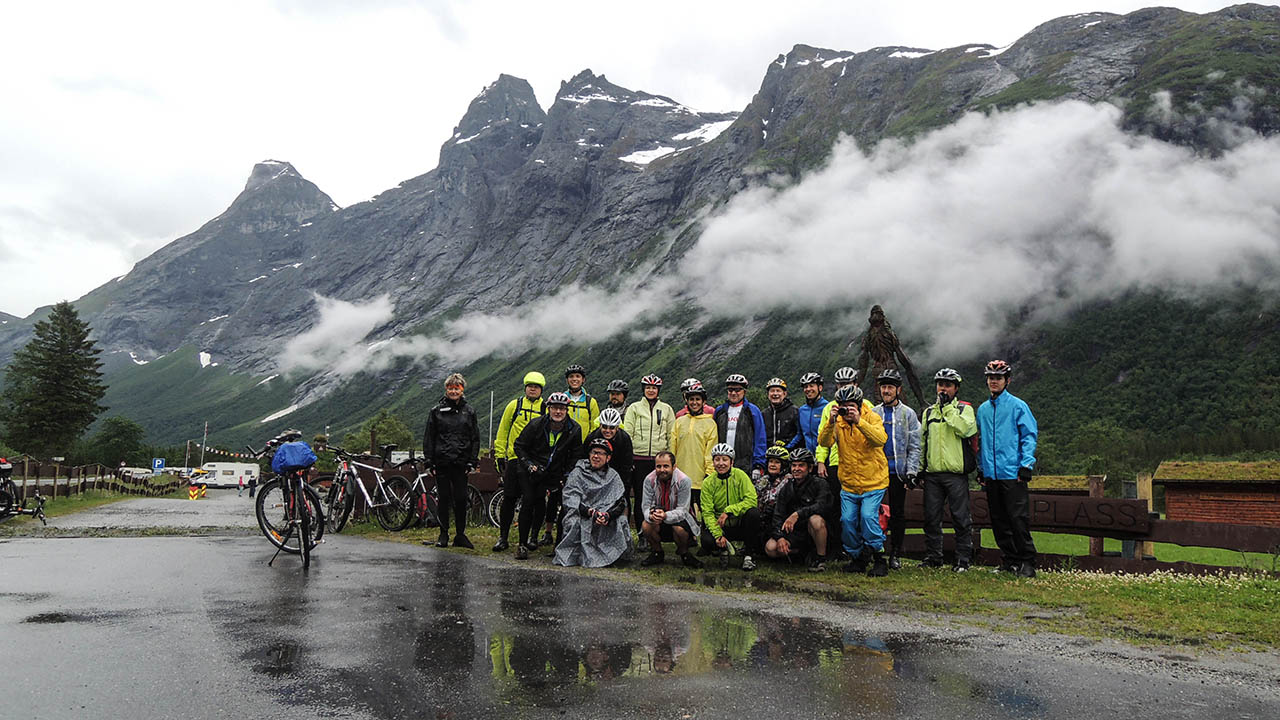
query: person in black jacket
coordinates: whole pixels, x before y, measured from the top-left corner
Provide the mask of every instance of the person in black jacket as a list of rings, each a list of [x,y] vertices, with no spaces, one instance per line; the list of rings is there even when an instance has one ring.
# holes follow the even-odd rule
[[[465,380],[459,373],[453,373],[445,380],[445,395],[428,414],[423,439],[423,457],[427,471],[436,479],[440,533],[436,547],[447,547],[449,542],[449,516],[452,509],[456,532],[453,543],[455,547],[473,548],[465,533],[468,498],[467,477],[478,465],[480,439],[476,414],[464,398]]]
[[[568,416],[569,399],[567,394],[558,392],[548,397],[544,404],[548,413],[529,422],[514,443],[518,476],[522,497],[519,521],[519,542],[516,553],[516,559],[527,559],[529,551],[537,549],[536,538],[537,528],[541,526],[546,509],[546,496],[549,491],[560,491],[570,471],[581,455],[582,437],[580,426]],[[535,533],[533,543],[529,541],[530,530]]]
[[[776,377],[769,380],[766,388],[769,404],[761,408],[766,430],[766,447],[772,447],[780,441],[788,450],[804,445],[804,437],[800,429],[798,409],[791,401],[787,393],[787,386],[785,380]]]
[[[823,515],[831,500],[825,481],[812,473],[815,462],[811,453],[805,448],[798,448],[791,453],[791,480],[784,484],[777,497],[770,523],[770,537],[765,546],[766,554],[772,558],[802,557],[811,548],[815,553],[808,568],[814,573],[825,570],[827,539],[827,528]]]

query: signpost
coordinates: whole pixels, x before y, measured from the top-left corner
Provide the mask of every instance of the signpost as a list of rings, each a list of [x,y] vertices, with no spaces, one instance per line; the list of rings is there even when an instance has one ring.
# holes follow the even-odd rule
[[[166,458],[153,458],[151,465],[153,472],[157,473],[161,471],[165,468]]]

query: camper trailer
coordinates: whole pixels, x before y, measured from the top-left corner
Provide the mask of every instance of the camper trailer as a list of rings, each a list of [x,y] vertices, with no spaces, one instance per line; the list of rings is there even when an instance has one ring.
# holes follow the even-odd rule
[[[259,473],[258,465],[249,463],[211,462],[203,464],[202,468],[208,472],[207,483],[212,486],[238,487],[241,479],[248,485],[251,479],[257,478]]]

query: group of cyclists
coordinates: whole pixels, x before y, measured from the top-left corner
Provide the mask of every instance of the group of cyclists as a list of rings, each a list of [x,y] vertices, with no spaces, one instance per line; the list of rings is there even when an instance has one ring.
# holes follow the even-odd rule
[[[663,379],[653,373],[640,379],[642,396],[629,404],[629,383],[611,380],[603,405],[584,389],[587,369],[575,363],[564,370],[565,389],[545,394],[547,381],[540,371],[524,375],[524,392],[505,406],[492,452],[505,487],[494,553],[510,549],[510,529],[519,512],[515,558],[526,559],[541,546],[553,546],[555,564],[600,567],[628,561],[634,548],[646,552],[639,565],[662,565],[668,544],[686,567],[702,567],[704,558],[717,556],[725,567],[738,555],[743,571],[754,570],[758,557],[805,565],[813,572],[825,571],[828,562],[842,558],[844,571],[880,576],[901,567],[907,492],[923,489],[926,567],[943,567],[943,506],[948,506],[955,534],[954,572],[968,571],[972,558],[969,476],[975,472],[988,497],[993,530],[1003,558],[999,569],[1023,577],[1035,576],[1035,549],[1029,529],[1028,485],[1035,465],[1037,423],[1027,404],[1008,391],[1013,368],[1004,360],[992,360],[983,371],[990,397],[977,408],[956,398],[963,379],[955,369],[943,368],[934,375],[936,399],[919,413],[901,402],[902,376],[894,367],[880,370],[874,379],[878,404],[865,397],[853,367],[836,370],[834,399],[826,399],[824,376],[810,371],[798,378],[804,401],[793,405],[786,380],[775,376],[766,383],[767,406],[761,407],[746,399],[749,379],[735,372],[724,379],[725,402],[712,407],[705,385],[691,377],[679,387],[683,405],[677,410],[661,399]],[[441,547],[449,545],[449,498],[465,497],[465,474],[477,464],[479,441],[474,412],[465,402],[465,379],[455,373],[446,380],[446,395],[430,413],[424,439],[424,455],[440,482]],[[457,546],[472,547],[465,535],[465,512],[461,501],[454,512]]]

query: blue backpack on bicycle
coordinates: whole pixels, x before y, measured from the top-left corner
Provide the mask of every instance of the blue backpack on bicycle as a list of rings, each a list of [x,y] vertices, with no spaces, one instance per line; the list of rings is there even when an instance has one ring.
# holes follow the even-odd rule
[[[307,442],[301,441],[295,441],[282,444],[278,447],[273,457],[271,465],[272,470],[277,473],[282,473],[310,468],[319,459]]]

